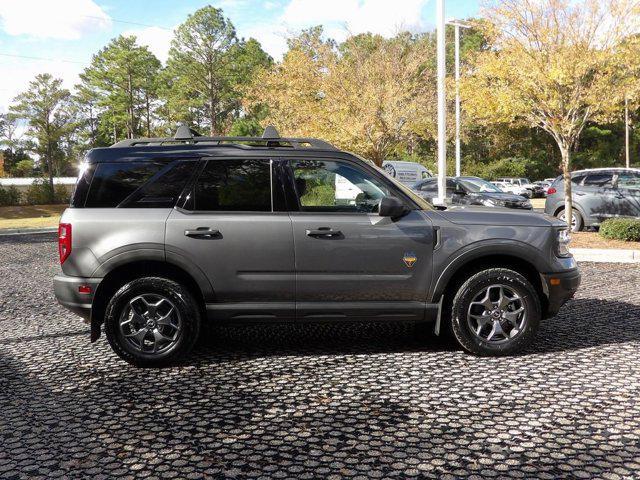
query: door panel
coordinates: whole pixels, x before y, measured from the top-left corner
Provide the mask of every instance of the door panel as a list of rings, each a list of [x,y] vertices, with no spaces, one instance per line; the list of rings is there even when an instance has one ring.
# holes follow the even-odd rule
[[[623,172],[618,175],[616,189],[618,193],[619,209],[618,215],[625,217],[640,217],[640,174],[636,172],[630,171],[628,172]]]
[[[425,302],[431,278],[431,259],[435,233],[430,222],[420,211],[414,211],[396,221],[373,214],[322,214],[296,213],[292,215],[296,255],[296,297],[298,302]],[[308,232],[328,228],[341,234],[327,236],[312,236]]]
[[[180,254],[202,269],[209,279],[214,290],[217,302],[293,302],[294,282],[293,247],[291,221],[287,213],[247,213],[239,214],[221,213],[217,214],[184,212],[176,209],[170,215],[167,221],[166,238],[166,248],[168,252]],[[219,232],[196,237],[190,233],[205,228]]]

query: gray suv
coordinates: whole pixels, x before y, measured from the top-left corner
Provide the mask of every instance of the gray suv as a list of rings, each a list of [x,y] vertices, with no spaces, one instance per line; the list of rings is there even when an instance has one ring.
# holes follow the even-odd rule
[[[175,137],[129,140],[89,151],[69,207],[63,214],[59,229],[59,250],[62,272],[54,281],[56,297],[65,306],[90,321],[92,342],[104,331],[113,350],[126,361],[139,366],[158,366],[176,362],[194,346],[203,322],[241,322],[392,321],[431,322],[435,333],[450,332],[465,350],[480,355],[506,355],[520,350],[532,340],[541,319],[553,316],[578,288],[581,276],[567,247],[568,237],[563,223],[552,217],[504,209],[464,207],[440,211],[366,161],[317,139],[282,138],[270,127],[263,137],[200,137],[181,127]]]
[[[601,168],[576,171],[571,173],[572,189],[572,230],[578,231],[586,227],[598,227],[605,219],[621,217],[634,218],[640,217],[640,169],[612,168]],[[560,176],[554,180],[547,192],[547,197],[545,205],[545,213],[555,216],[565,221],[564,177]]]

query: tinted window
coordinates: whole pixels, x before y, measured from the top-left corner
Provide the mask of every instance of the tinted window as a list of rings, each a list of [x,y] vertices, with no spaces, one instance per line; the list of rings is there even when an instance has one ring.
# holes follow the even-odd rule
[[[172,208],[176,202],[185,185],[191,176],[195,167],[198,163],[194,161],[177,161],[169,165],[164,169],[159,172],[123,202],[120,206],[131,208]]]
[[[379,201],[383,197],[389,195],[389,191],[383,182],[373,175],[345,162],[318,160],[291,161],[300,208],[303,211],[330,212],[360,212],[367,213],[377,211]]]
[[[584,186],[603,187],[612,187],[612,174],[602,173],[598,174],[593,174],[587,175],[585,179],[583,184]]]
[[[103,208],[116,207],[159,171],[167,165],[168,161],[148,161],[146,162],[101,163],[97,165],[89,190],[85,204],[86,207]]]
[[[572,184],[580,185],[586,176],[586,174],[578,174],[571,177]],[[564,180],[562,176],[560,176],[556,181],[559,185],[564,185]]]
[[[209,160],[197,181],[194,191],[194,209],[208,211],[253,211],[264,212],[272,210],[271,199],[271,186],[270,161],[246,159],[247,160]]]

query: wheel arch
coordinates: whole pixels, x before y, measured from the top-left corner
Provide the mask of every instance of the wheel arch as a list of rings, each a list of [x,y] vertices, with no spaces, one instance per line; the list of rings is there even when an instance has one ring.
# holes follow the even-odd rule
[[[134,260],[128,263],[121,264],[108,271],[98,286],[94,295],[91,311],[91,340],[95,341],[100,335],[106,308],[110,298],[122,285],[137,278],[153,276],[157,276],[173,280],[185,286],[194,296],[202,310],[203,316],[206,312],[205,305],[205,300],[213,294],[209,285],[202,285],[202,279],[197,280],[188,270],[181,266],[166,261],[154,260]]]
[[[572,200],[572,208],[574,208],[579,212],[582,217],[583,221],[583,224],[586,224],[587,220],[584,209],[583,208],[579,203],[574,200],[573,202]],[[557,216],[561,211],[565,209],[565,201],[563,200],[557,204],[553,212],[553,216]]]
[[[485,251],[481,253],[469,254],[458,258],[443,272],[436,283],[432,297],[432,302],[438,302],[442,296],[452,299],[460,285],[468,278],[479,271],[491,268],[509,268],[523,275],[535,288],[539,296],[544,317],[548,308],[548,299],[540,273],[541,269],[528,259],[514,252],[502,253],[495,253],[495,251]]]

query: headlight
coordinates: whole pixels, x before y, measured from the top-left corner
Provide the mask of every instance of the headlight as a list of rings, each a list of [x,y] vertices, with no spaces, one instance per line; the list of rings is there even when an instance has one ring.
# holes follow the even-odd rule
[[[569,249],[569,245],[571,240],[571,236],[568,229],[561,229],[557,231],[557,257],[567,257],[571,256]]]
[[[486,206],[493,206],[491,207],[498,205],[498,204],[495,200],[489,199],[483,199],[481,203]]]

